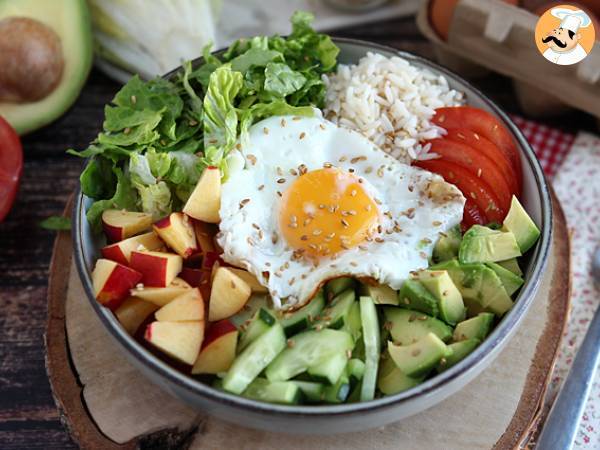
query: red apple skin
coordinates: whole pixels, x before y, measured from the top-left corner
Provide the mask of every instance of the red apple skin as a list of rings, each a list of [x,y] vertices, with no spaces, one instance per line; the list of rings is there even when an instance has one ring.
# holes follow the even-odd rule
[[[118,308],[129,295],[130,289],[137,285],[142,278],[142,274],[128,267],[118,264],[117,264],[107,279],[104,285],[96,297],[101,304],[112,310]]]
[[[170,224],[170,216],[167,216],[163,218],[154,223],[154,227],[155,226],[158,228],[167,228]]]
[[[129,263],[118,245],[113,244],[102,248],[101,253],[103,258],[111,260],[123,265],[128,265]]]
[[[214,341],[219,338],[229,333],[238,331],[234,324],[228,319],[224,319],[217,322],[212,323],[209,327],[206,333],[202,346],[202,350],[208,346]]]
[[[131,267],[139,271],[142,275],[141,281],[145,286],[152,287],[166,287],[167,259],[158,258],[151,255],[146,255],[142,252],[133,252],[132,254],[130,263]]]
[[[216,252],[207,252],[204,256],[202,262],[202,268],[205,269],[212,270],[214,264],[218,262],[220,266],[228,266],[228,264],[221,258],[221,254]]]
[[[115,227],[103,222],[103,230],[108,242],[113,243],[117,242],[124,239],[123,234],[123,227]]]
[[[187,267],[183,267],[182,271],[180,272],[179,277],[181,278],[193,287],[199,287],[200,283],[203,279],[203,269],[198,269]]]

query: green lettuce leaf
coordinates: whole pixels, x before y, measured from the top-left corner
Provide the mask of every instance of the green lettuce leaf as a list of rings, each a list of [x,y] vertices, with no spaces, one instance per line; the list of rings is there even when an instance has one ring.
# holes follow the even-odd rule
[[[146,186],[139,185],[137,188],[140,198],[142,212],[143,211],[152,215],[154,220],[157,220],[171,213],[172,209],[171,200],[171,192],[166,182],[160,180],[160,182]]]
[[[288,65],[280,63],[271,63],[266,64],[265,73],[264,89],[271,94],[280,97],[285,97],[300,89],[306,81],[306,79],[302,74],[291,69]]]

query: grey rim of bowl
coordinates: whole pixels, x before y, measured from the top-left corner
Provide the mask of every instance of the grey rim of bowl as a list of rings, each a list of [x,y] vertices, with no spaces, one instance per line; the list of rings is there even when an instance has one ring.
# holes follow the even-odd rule
[[[311,406],[286,406],[250,400],[240,396],[220,391],[185,374],[178,371],[145,349],[130,336],[113,329],[113,324],[108,315],[113,313],[103,307],[96,301],[90,275],[84,262],[83,240],[81,225],[83,200],[83,196],[79,188],[73,214],[73,241],[76,265],[89,301],[103,323],[124,348],[142,364],[187,391],[204,396],[212,401],[247,410],[283,414],[296,417],[307,416],[353,415],[372,410],[383,409],[415,398],[419,396],[431,394],[476,366],[505,339],[512,329],[518,325],[532,302],[534,293],[540,282],[542,272],[546,264],[551,240],[552,214],[549,190],[541,167],[533,151],[521,132],[507,115],[494,102],[464,79],[443,67],[424,58],[386,46],[348,38],[333,38],[334,42],[350,44],[364,47],[366,51],[381,51],[393,53],[410,61],[419,63],[467,86],[501,119],[524,150],[524,155],[532,170],[541,195],[542,234],[531,259],[533,266],[531,278],[521,291],[514,306],[479,347],[460,363],[415,387],[397,394],[363,402],[339,405]],[[166,74],[164,78],[169,78],[181,69],[181,67]],[[194,66],[201,62],[203,58],[198,58],[193,61]],[[219,54],[222,50],[213,53]]]

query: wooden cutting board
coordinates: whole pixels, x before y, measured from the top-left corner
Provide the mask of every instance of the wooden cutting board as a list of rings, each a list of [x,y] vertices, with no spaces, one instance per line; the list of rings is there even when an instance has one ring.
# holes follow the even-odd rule
[[[343,448],[348,449],[413,450],[442,448],[449,450],[513,449],[531,445],[537,428],[547,413],[540,408],[568,314],[570,287],[569,235],[560,206],[554,199],[554,236],[550,258],[537,296],[517,333],[493,364],[464,389],[436,406],[401,422],[367,432],[315,437],[276,434],[248,429],[212,418],[190,408],[152,384],[128,363],[99,321],[87,300],[73,264],[70,234],[62,232],[56,239],[51,267],[48,294],[48,319],[46,339],[48,373],[57,405],[73,439],[86,449],[185,449],[324,449]]]

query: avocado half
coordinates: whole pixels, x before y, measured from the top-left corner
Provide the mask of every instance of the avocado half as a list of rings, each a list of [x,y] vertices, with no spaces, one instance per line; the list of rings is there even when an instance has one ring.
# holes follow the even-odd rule
[[[30,132],[48,124],[62,115],[74,102],[78,96],[88,76],[93,61],[93,49],[90,12],[85,0],[0,0],[0,20],[10,17],[26,17],[40,21],[56,32],[60,38],[65,64],[60,82],[52,92],[41,100],[23,103],[0,102],[0,115],[6,119],[20,135]]]

